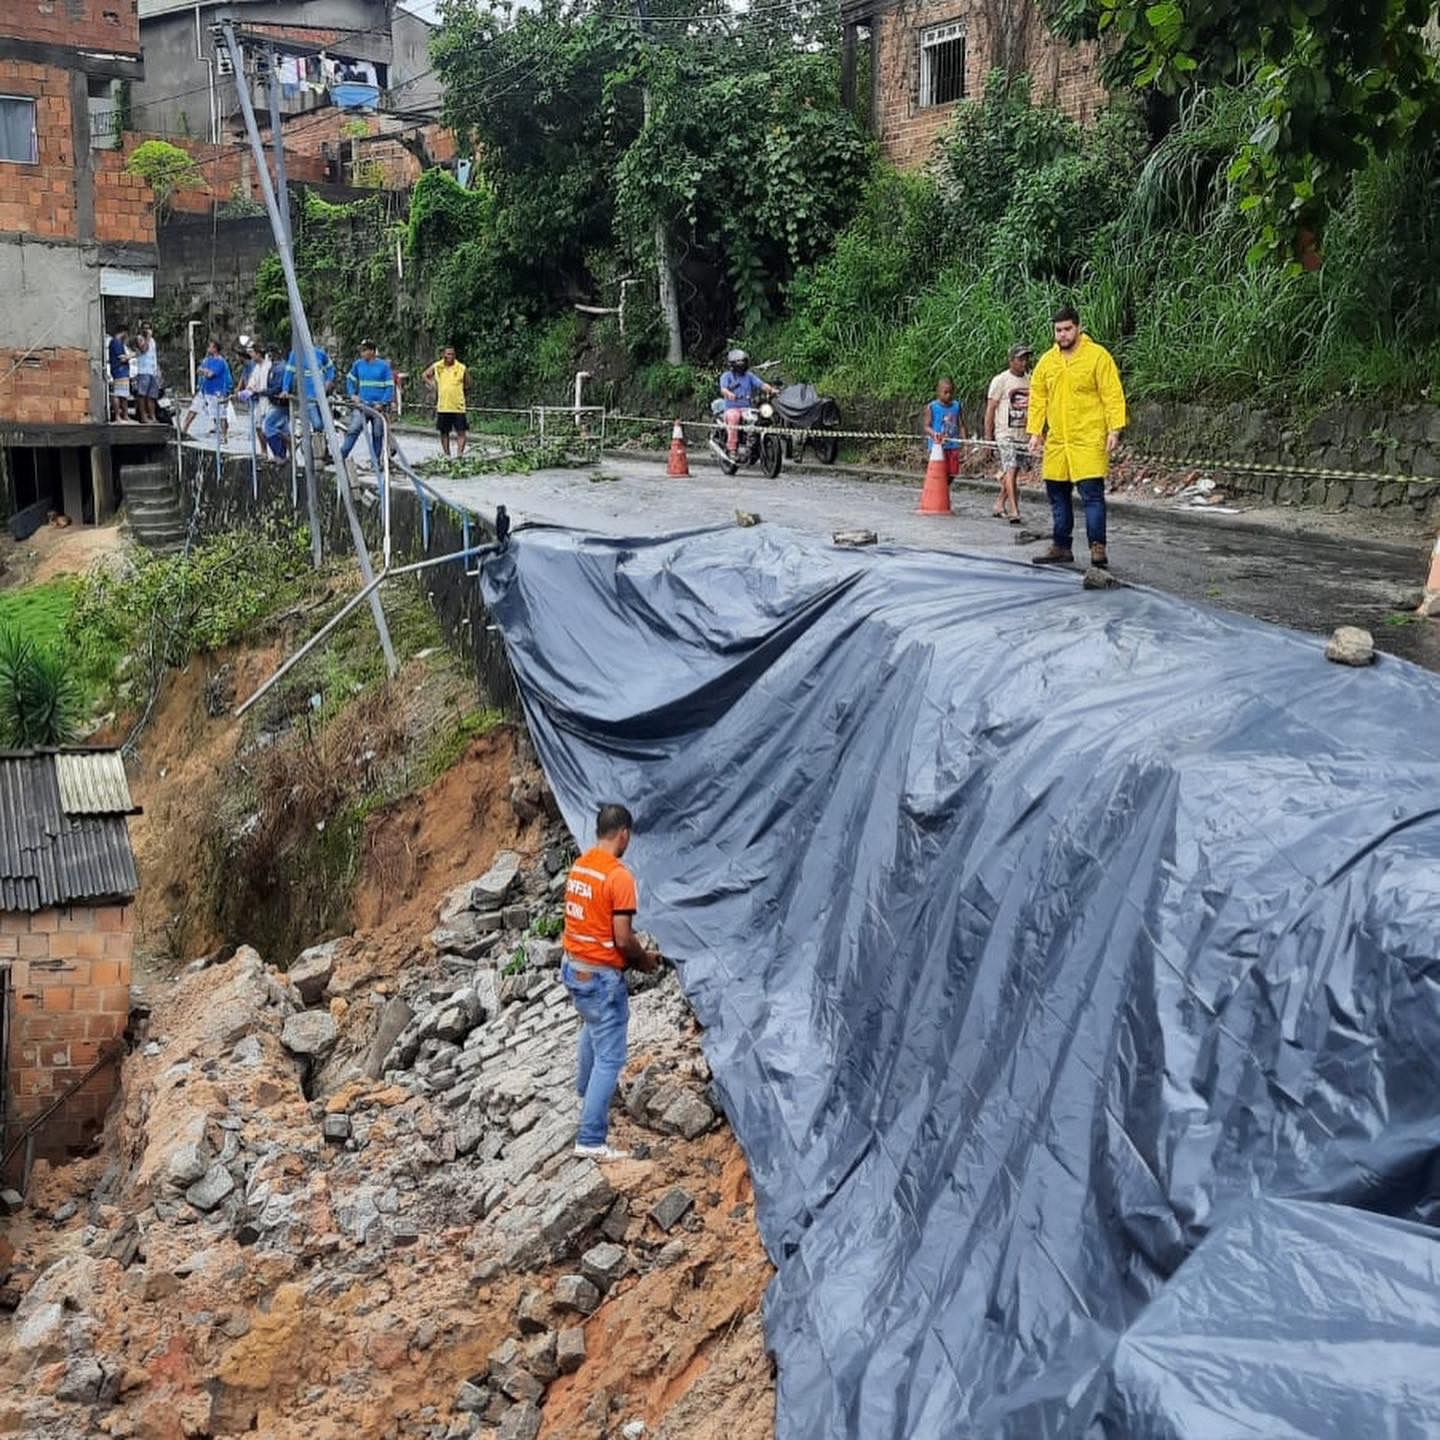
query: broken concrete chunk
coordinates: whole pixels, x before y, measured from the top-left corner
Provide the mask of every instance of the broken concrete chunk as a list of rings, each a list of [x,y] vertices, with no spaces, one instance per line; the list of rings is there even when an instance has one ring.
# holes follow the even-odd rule
[[[581,1275],[564,1275],[557,1280],[554,1292],[554,1304],[558,1309],[571,1310],[588,1315],[596,1309],[600,1301],[600,1292],[592,1282]]]
[[[477,923],[487,917],[471,915],[467,912],[449,925],[439,927],[430,933],[431,944],[437,952],[452,954],[467,959],[479,959],[489,954],[496,944],[499,932],[497,927],[485,927]]]
[[[594,1246],[582,1256],[581,1265],[582,1274],[591,1281],[603,1292],[607,1292],[625,1273],[629,1263],[626,1251],[618,1245],[607,1241]]]
[[[167,1160],[165,1170],[166,1180],[175,1190],[184,1190],[205,1176],[211,1165],[211,1159],[208,1148],[202,1140],[184,1143],[176,1147]]]
[[[655,1262],[659,1268],[668,1268],[681,1262],[686,1256],[688,1247],[683,1239],[677,1238],[666,1243],[657,1254]]]
[[[563,1328],[558,1334],[556,1349],[556,1363],[560,1374],[571,1374],[578,1370],[586,1358],[586,1349],[584,1331],[581,1326]]]
[[[875,531],[865,529],[853,529],[833,532],[832,542],[838,546],[853,548],[874,545],[879,541]]]
[[[650,1211],[650,1217],[664,1233],[668,1233],[691,1209],[694,1203],[693,1198],[685,1191],[678,1187],[668,1192]]]
[[[678,1134],[687,1140],[695,1140],[715,1123],[715,1114],[706,1103],[691,1091],[683,1091],[665,1110],[660,1118],[660,1127]]]
[[[1114,588],[1122,588],[1123,583],[1107,569],[1091,566],[1085,571],[1082,581],[1082,588],[1086,590],[1106,590]]]
[[[735,516],[737,525],[743,528],[755,527],[761,523],[762,518],[758,513],[741,510],[735,510]]]
[[[497,1440],[535,1440],[539,1433],[541,1421],[541,1413],[534,1403],[527,1401],[515,1405],[508,1410],[500,1424],[497,1434]]]
[[[456,993],[449,1003],[438,1009],[432,1017],[428,1017],[422,1026],[422,1033],[427,1033],[443,1041],[457,1043],[463,1040],[484,1017],[478,997],[473,990],[468,989]]]
[[[520,877],[521,859],[514,851],[500,851],[485,874],[470,885],[470,905],[473,910],[482,911],[496,908],[504,905]]]
[[[529,1335],[541,1334],[549,1330],[550,1320],[549,1302],[544,1293],[536,1288],[523,1293],[517,1307],[517,1327],[522,1334]]]
[[[470,1414],[482,1414],[489,1402],[489,1394],[486,1389],[472,1381],[465,1381],[460,1385],[452,1406],[458,1412]]]
[[[263,1058],[263,1050],[259,1037],[252,1035],[244,1038],[236,1043],[231,1053],[231,1057],[234,1063],[247,1066],[258,1066]]]
[[[557,1361],[557,1335],[552,1331],[533,1337],[524,1347],[526,1369],[543,1385],[548,1385],[558,1378],[559,1372]]]
[[[1334,632],[1325,649],[1325,658],[1334,663],[1350,666],[1361,667],[1371,664],[1375,658],[1374,638],[1368,630],[1353,626],[1340,626]]]
[[[504,907],[502,914],[503,924],[506,929],[522,931],[528,929],[531,919],[529,908],[522,904],[512,904]]]
[[[307,1006],[316,1004],[322,997],[335,969],[335,954],[339,941],[333,940],[305,949],[289,967],[287,974],[289,981],[298,991],[302,1000]]]
[[[333,1050],[338,1038],[338,1027],[327,1011],[300,1011],[286,1018],[281,1034],[281,1043],[292,1053],[313,1058],[321,1058]]]
[[[11,1215],[18,1213],[24,1207],[24,1201],[19,1192],[11,1188],[0,1189],[0,1213]]]
[[[516,1366],[506,1371],[496,1382],[502,1393],[518,1402],[538,1401],[544,1394],[544,1384],[526,1369]]]
[[[185,1199],[193,1207],[203,1212],[212,1211],[235,1190],[235,1181],[223,1166],[217,1164],[211,1166],[202,1178],[186,1190]]]
[[[322,1124],[322,1135],[327,1142],[336,1143],[342,1143],[351,1137],[352,1127],[349,1117],[343,1114],[327,1115]]]
[[[401,997],[392,997],[386,1003],[381,1013],[376,1033],[365,1059],[363,1071],[368,1078],[377,1079],[383,1074],[391,1051],[397,1039],[413,1018],[411,1007]]]

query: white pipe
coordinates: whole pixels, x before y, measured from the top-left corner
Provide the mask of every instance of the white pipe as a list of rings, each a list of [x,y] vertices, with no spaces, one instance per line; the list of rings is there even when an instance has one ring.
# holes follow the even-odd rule
[[[207,66],[207,84],[210,121],[209,130],[210,144],[218,144],[219,129],[218,124],[215,64],[203,51],[201,37],[201,4],[197,3],[194,8],[196,60]]]
[[[190,393],[193,397],[196,390],[197,375],[196,370],[195,347],[195,330],[203,322],[192,320],[187,324],[189,376]]]
[[[576,371],[574,383],[574,399],[575,423],[578,431],[580,423],[580,416],[583,400],[583,383],[591,377],[591,372],[583,371]]]

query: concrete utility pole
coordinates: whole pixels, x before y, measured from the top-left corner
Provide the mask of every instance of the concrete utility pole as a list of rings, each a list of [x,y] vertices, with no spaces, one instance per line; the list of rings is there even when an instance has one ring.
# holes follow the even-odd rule
[[[266,51],[267,86],[272,134],[272,149],[275,172],[275,186],[286,243],[293,248],[288,188],[285,166],[281,95],[277,54],[273,46]],[[323,542],[319,517],[317,468],[313,460],[313,447],[310,440],[307,408],[303,403],[297,405],[292,418],[292,452],[303,454],[307,461],[304,472],[308,521],[311,534],[312,564],[318,571],[323,561]],[[293,304],[291,310],[291,335],[293,344],[299,332]]]
[[[668,228],[664,220],[657,217],[654,223],[654,240],[656,253],[658,296],[667,331],[667,360],[672,366],[683,363],[683,342],[676,282]],[[649,38],[651,29],[646,0],[634,0],[634,7],[642,36]],[[643,90],[644,123],[649,124],[652,106],[650,90],[647,82]]]
[[[257,174],[286,281],[295,333],[303,352],[305,370],[312,377],[327,444],[336,465],[338,490],[345,509],[364,585],[372,585],[374,577],[366,543],[354,506],[345,462],[340,453],[340,444],[299,288],[289,237],[287,220],[282,217],[268,169],[245,74],[243,54],[231,22],[223,23],[223,35],[233,61],[234,80],[257,169]],[[389,674],[396,674],[398,666],[377,590],[370,595],[370,606]],[[303,375],[296,399],[302,409],[307,405]],[[310,468],[315,468],[313,455]]]

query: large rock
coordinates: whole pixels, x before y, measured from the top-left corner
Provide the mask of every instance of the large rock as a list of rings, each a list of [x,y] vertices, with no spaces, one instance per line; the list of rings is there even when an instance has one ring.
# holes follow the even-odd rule
[[[491,910],[502,906],[510,896],[519,879],[522,860],[515,852],[506,850],[498,853],[487,872],[471,885],[471,908],[478,911]]]
[[[526,1401],[512,1407],[505,1415],[500,1424],[496,1440],[537,1440],[541,1423],[541,1413],[534,1403]]]
[[[413,1018],[413,1012],[407,1002],[399,997],[391,997],[382,1009],[375,1036],[366,1055],[362,1069],[368,1078],[377,1079],[385,1072],[387,1060],[398,1038]]]
[[[235,1189],[234,1179],[222,1165],[215,1164],[208,1169],[205,1175],[185,1192],[186,1201],[195,1208],[208,1213],[220,1205]]]
[[[1352,626],[1340,626],[1334,632],[1325,650],[1325,658],[1334,663],[1357,667],[1362,667],[1373,663],[1376,654],[1372,634],[1363,628]]]
[[[288,978],[298,991],[305,1005],[314,1005],[321,999],[335,970],[335,954],[339,941],[333,940],[305,949],[288,968]]]
[[[316,1060],[323,1058],[334,1048],[338,1038],[338,1028],[334,1019],[325,1011],[313,1010],[292,1014],[285,1021],[281,1035],[281,1043],[292,1053]]]

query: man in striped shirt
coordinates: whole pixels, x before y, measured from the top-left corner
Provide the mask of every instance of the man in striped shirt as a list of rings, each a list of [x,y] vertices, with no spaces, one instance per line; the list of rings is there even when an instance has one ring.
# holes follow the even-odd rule
[[[627,964],[649,973],[659,964],[660,954],[641,945],[632,927],[639,900],[634,877],[621,860],[632,835],[633,817],[622,804],[604,804],[598,810],[595,845],[577,859],[567,879],[561,977],[582,1020],[578,1057],[577,1090],[583,1102],[575,1154],[600,1161],[623,1160],[629,1156],[607,1144],[609,1105],[625,1062],[629,1010],[624,971]]]

